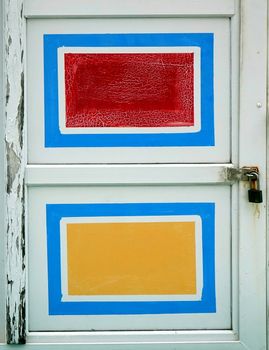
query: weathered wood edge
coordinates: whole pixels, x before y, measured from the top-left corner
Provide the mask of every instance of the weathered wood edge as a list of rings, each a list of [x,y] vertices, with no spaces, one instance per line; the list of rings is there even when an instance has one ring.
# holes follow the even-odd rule
[[[24,27],[23,0],[5,0],[4,3],[4,73],[5,97],[5,155],[6,165],[5,170],[6,192],[6,283],[6,338],[8,344],[24,344],[26,340],[25,309],[25,224],[24,201],[24,173],[25,165],[24,144]]]

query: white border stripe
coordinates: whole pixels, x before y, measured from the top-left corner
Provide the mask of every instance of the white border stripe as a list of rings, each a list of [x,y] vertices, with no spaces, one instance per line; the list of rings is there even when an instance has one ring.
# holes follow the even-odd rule
[[[174,301],[197,300],[201,300],[203,284],[203,265],[202,242],[202,225],[200,216],[194,215],[188,216],[161,216],[157,217],[151,216],[109,217],[76,217],[64,218],[60,220],[61,262],[61,275],[62,297],[62,301],[140,301],[165,301],[169,300]],[[117,296],[113,295],[87,296],[89,295],[81,296],[73,296],[68,295],[68,272],[67,235],[67,223],[125,223],[129,222],[189,222],[195,222],[195,234],[196,256],[196,281],[197,293],[192,295],[123,295]]]
[[[58,79],[59,113],[59,127],[62,134],[94,134],[99,133],[106,134],[115,133],[119,134],[138,133],[188,133],[199,132],[201,129],[201,98],[200,87],[201,83],[200,74],[200,47],[189,47],[177,46],[175,47],[108,47],[110,48],[102,47],[63,47],[58,49]],[[194,126],[180,127],[102,127],[66,127],[66,111],[65,88],[64,57],[64,53],[194,53]]]

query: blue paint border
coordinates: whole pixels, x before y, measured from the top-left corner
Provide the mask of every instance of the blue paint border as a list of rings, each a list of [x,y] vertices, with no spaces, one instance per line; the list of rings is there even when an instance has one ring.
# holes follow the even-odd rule
[[[45,147],[153,147],[192,146],[215,146],[214,133],[214,84],[213,80],[214,62],[214,33],[186,33],[184,34],[172,33],[152,34],[45,34],[43,38],[44,50],[44,90],[45,112]],[[64,46],[71,47],[151,47],[164,46],[168,47],[179,46],[193,46],[201,48],[201,131],[192,133],[180,133],[132,134],[61,134],[59,127],[58,102],[58,76],[57,49]]]
[[[139,314],[163,314],[196,313],[216,313],[215,286],[215,203],[129,203],[127,204],[46,204],[47,238],[48,281],[49,315],[116,315]],[[197,215],[201,217],[202,225],[203,274],[203,284],[202,297],[200,301],[149,301],[99,302],[62,301],[61,280],[60,237],[60,220],[67,217],[134,216],[159,216],[162,215]]]

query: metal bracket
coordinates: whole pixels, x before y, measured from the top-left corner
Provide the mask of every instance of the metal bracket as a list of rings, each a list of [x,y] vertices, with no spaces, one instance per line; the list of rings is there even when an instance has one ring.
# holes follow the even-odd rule
[[[246,167],[238,168],[227,168],[226,171],[226,177],[227,181],[234,183],[234,182],[241,181],[249,181],[249,174],[251,173],[255,173],[259,174],[259,170],[257,166],[244,166]]]

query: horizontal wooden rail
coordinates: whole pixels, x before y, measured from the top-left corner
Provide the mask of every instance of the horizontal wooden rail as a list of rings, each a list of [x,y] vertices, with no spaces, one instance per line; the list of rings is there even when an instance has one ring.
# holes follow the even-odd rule
[[[168,184],[213,184],[230,183],[228,173],[230,169],[233,169],[233,165],[228,164],[192,165],[183,165],[172,164],[168,165],[28,165],[26,168],[26,184],[30,186],[53,185],[103,185],[108,184],[112,185],[117,184]]]
[[[218,16],[223,17],[232,16],[235,12],[235,7],[234,0],[205,0],[201,1],[193,0],[181,0],[159,1],[155,0],[141,1],[130,1],[114,0],[111,5],[111,0],[94,0],[90,1],[80,0],[65,0],[63,5],[62,1],[49,0],[45,1],[41,0],[25,0],[25,16],[31,18],[37,17],[41,18],[48,17],[73,17],[120,16],[170,16],[208,16]]]

